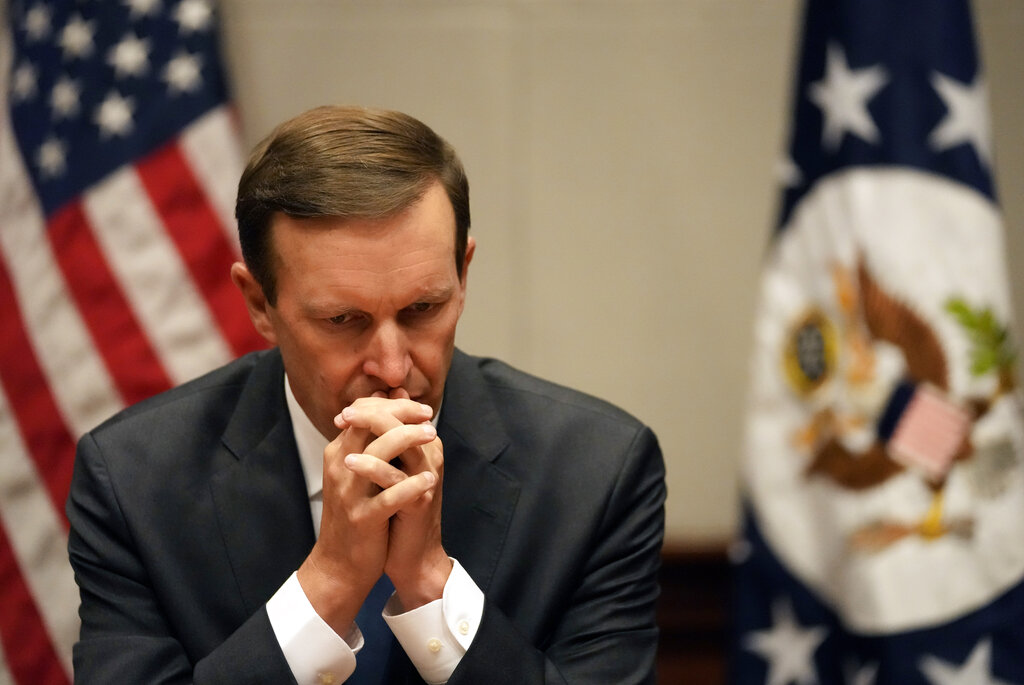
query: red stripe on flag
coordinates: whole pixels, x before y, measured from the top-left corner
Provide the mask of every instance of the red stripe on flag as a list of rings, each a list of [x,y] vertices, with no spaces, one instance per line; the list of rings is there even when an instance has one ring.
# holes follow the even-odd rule
[[[136,164],[137,173],[184,260],[197,287],[204,297],[232,351],[237,355],[265,347],[265,343],[252,326],[241,295],[229,280],[230,267],[238,257],[203,189],[198,183],[190,166],[177,145],[172,143],[163,147]]]
[[[78,201],[68,204],[49,219],[48,232],[53,249],[67,282],[70,291],[118,390],[129,405],[171,387],[172,383],[163,368],[144,329],[139,323],[108,265]]]
[[[75,450],[74,440],[66,426],[49,387],[46,377],[39,364],[32,344],[26,333],[20,308],[6,266],[0,261],[0,328],[4,333],[0,338],[0,382],[11,401],[10,406],[28,450],[45,485],[60,519],[67,529],[64,506],[69,490]]]
[[[0,524],[0,638],[7,667],[18,684],[66,685],[69,681],[44,624],[23,577],[4,527]]]

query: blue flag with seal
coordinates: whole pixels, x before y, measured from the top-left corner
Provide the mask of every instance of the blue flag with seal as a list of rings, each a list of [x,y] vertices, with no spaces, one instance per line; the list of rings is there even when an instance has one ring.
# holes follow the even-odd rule
[[[757,317],[742,472],[743,532],[735,548],[736,581],[731,679],[734,683],[928,685],[1024,683],[1024,420],[1017,382],[1001,218],[996,203],[985,85],[966,0],[809,0],[806,9],[780,220],[765,259]]]

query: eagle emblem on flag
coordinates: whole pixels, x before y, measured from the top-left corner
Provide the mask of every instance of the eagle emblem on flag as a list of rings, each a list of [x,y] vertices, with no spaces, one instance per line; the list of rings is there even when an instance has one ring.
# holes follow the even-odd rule
[[[1010,307],[1001,260],[978,257],[970,269],[948,267],[974,251],[974,241],[1000,243],[1001,224],[990,203],[957,183],[913,169],[852,170],[820,180],[795,209],[785,232],[779,236],[764,272],[748,439],[750,477],[745,484],[773,550],[811,587],[840,607],[851,625],[865,631],[906,630],[942,621],[989,601],[1024,575],[1024,550],[1002,544],[1007,526],[1024,528],[1021,462],[1024,432],[1013,370],[1015,357],[1009,331]],[[950,572],[935,574],[893,572],[909,554],[925,569],[937,564]]]
[[[931,506],[919,522],[909,522],[880,517],[850,534],[851,546],[860,551],[881,550],[907,536],[918,535],[931,540],[951,533],[969,537],[973,531],[971,516],[949,521],[943,515],[944,490],[954,464],[971,461],[968,483],[981,498],[995,498],[1005,490],[1003,478],[1017,462],[1007,430],[995,438],[974,439],[974,430],[1000,401],[1013,401],[1015,357],[1007,325],[986,308],[974,308],[961,298],[951,297],[943,312],[956,320],[969,345],[969,376],[982,381],[987,394],[955,398],[950,390],[950,361],[934,327],[912,307],[884,289],[861,259],[853,271],[838,263],[831,267],[834,300],[832,308],[840,316],[834,322],[819,308],[812,309],[790,328],[782,354],[786,381],[812,412],[808,420],[793,433],[794,446],[807,460],[805,475],[825,477],[842,488],[856,491],[876,488],[907,469],[923,479],[933,493]]]

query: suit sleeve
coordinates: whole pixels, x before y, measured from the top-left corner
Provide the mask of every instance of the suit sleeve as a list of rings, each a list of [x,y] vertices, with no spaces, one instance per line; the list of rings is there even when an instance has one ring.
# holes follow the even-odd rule
[[[664,529],[665,473],[662,455],[652,431],[642,427],[635,436],[613,487],[590,554],[585,564],[582,581],[574,592],[551,635],[539,648],[520,635],[512,621],[496,605],[486,603],[479,633],[450,680],[448,685],[466,685],[483,682],[493,685],[615,683],[619,685],[654,684],[658,634],[654,607],[659,591],[657,580]]]
[[[188,601],[188,597],[158,597],[133,543],[132,533],[124,518],[101,453],[89,434],[79,442],[67,512],[70,522],[69,555],[80,590],[81,635],[73,653],[75,682],[90,685],[117,683],[178,684],[257,683],[295,683],[273,632],[265,608],[259,609],[214,650],[193,663],[162,609],[162,601]]]

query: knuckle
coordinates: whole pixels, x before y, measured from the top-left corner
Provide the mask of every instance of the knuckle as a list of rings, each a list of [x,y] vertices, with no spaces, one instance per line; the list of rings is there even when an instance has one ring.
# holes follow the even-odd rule
[[[332,459],[338,456],[342,449],[341,440],[336,439],[328,443],[324,450],[324,455],[325,459]]]
[[[389,510],[395,507],[398,503],[398,497],[394,488],[384,489],[377,497],[380,504],[384,510]]]
[[[343,461],[339,459],[325,459],[323,471],[325,479],[332,481],[338,481],[344,476],[347,469],[343,466]]]

